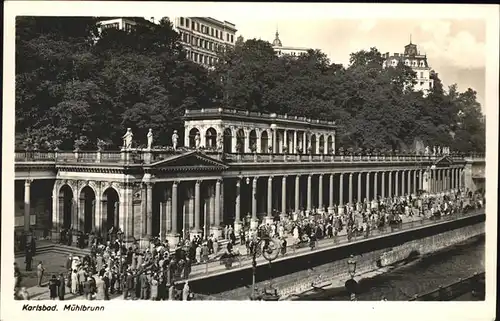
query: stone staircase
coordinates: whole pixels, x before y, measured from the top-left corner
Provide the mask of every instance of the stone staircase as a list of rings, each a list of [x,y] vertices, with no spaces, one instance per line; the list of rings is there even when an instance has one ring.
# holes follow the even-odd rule
[[[36,253],[37,255],[45,253],[53,253],[67,255],[71,254],[83,257],[86,255],[90,255],[90,249],[86,248],[82,249],[75,247],[55,243],[47,242],[40,242],[37,244]],[[26,254],[23,251],[15,253],[15,257],[22,257]]]
[[[53,253],[67,255],[71,254],[76,255],[82,257],[86,255],[90,255],[90,249],[88,248],[81,249],[76,247],[55,243],[48,241],[38,241],[36,249],[36,254],[49,253]],[[219,254],[227,247],[228,240],[223,239],[219,241]],[[16,258],[24,256],[26,254],[22,251],[16,251],[15,256]],[[170,254],[174,254],[174,249],[172,249]]]

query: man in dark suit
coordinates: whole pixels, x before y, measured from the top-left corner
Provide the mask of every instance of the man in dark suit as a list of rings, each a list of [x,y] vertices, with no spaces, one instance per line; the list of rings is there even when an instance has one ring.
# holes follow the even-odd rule
[[[143,271],[143,272],[140,277],[141,289],[141,297],[140,295],[141,300],[146,300],[148,299],[148,295],[149,281],[147,277],[146,271]]]
[[[104,300],[109,300],[109,291],[110,281],[108,275],[108,273],[106,273],[105,269],[101,269],[99,272],[99,276],[103,278],[102,279],[105,285],[104,290]]]
[[[25,270],[27,271],[31,271],[32,269],[32,265],[33,257],[31,249],[28,249],[26,253],[25,264],[26,262]]]

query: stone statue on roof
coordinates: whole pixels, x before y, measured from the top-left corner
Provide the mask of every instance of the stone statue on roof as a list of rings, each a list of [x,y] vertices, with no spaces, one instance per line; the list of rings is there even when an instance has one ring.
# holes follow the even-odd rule
[[[178,143],[178,139],[179,137],[177,133],[177,130],[174,130],[174,131],[171,138],[172,140],[172,145],[174,150],[176,150]]]
[[[149,151],[152,147],[153,140],[153,136],[152,129],[150,128],[148,133],[147,136],[147,143],[148,141],[147,146],[147,147]]]
[[[127,132],[122,136],[124,143],[122,148],[129,149],[132,147],[132,143],[133,135],[131,128],[127,128]]]

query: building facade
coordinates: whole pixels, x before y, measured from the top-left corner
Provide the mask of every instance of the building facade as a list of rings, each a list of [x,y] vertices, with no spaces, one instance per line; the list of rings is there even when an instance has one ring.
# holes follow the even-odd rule
[[[279,33],[280,32],[276,31],[275,38],[272,43],[273,48],[275,52],[278,56],[289,55],[287,56],[297,57],[301,55],[306,54],[312,48],[297,47],[287,46],[283,46],[281,41],[279,37]]]
[[[132,29],[139,24],[153,24],[150,21],[142,18],[128,17],[116,17],[118,18],[107,19],[99,21],[97,24],[100,32],[106,29],[112,28],[120,30],[130,31],[134,30]]]
[[[208,17],[176,17],[173,21],[174,28],[180,34],[182,46],[186,49],[188,57],[193,61],[207,67],[214,65],[218,59],[218,53],[224,50],[227,46],[234,47],[236,40],[236,27],[233,23],[226,21],[220,21],[216,19]]]
[[[221,235],[224,226],[232,224],[237,232],[245,225],[255,228],[260,221],[271,221],[274,215],[292,215],[303,209],[307,214],[314,209],[330,212],[336,205],[342,212],[344,204],[390,196],[412,194],[420,190],[435,192],[455,190],[465,186],[467,163],[475,162],[484,167],[484,158],[478,161],[456,156],[400,155],[383,156],[379,155],[335,155],[335,123],[289,116],[220,109],[186,111],[185,131],[186,135],[185,147],[156,150],[125,149],[113,151],[46,152],[28,151],[16,151],[15,172],[15,220],[16,234],[29,234],[31,229],[37,236],[49,236],[57,241],[62,229],[72,228],[85,233],[94,232],[104,237],[112,227],[122,229],[127,242],[137,240],[143,243],[155,236],[177,243],[179,235]]]
[[[218,61],[218,53],[225,50],[226,46],[234,47],[236,40],[236,34],[237,30],[235,24],[227,21],[220,21],[216,19],[208,17],[175,17],[171,21],[175,30],[180,34],[180,41],[186,51],[188,58],[194,62],[207,67],[213,66]],[[122,30],[131,31],[138,23],[154,23],[146,19],[121,17],[111,19],[103,20],[98,23],[100,30],[111,28]]]
[[[422,55],[418,50],[416,44],[411,44],[411,39],[409,44],[405,46],[404,53],[386,53],[382,55],[384,59],[383,67],[396,67],[400,63],[410,67],[416,74],[416,83],[413,89],[417,91],[421,90],[426,96],[434,85],[433,79],[431,77],[433,72],[428,63],[426,54]]]

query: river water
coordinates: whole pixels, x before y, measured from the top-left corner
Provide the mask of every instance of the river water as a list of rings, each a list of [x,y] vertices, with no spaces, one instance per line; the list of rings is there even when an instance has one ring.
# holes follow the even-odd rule
[[[364,279],[359,282],[359,292],[357,296],[358,301],[380,300],[383,296],[389,301],[407,301],[416,294],[422,294],[433,290],[441,285],[445,286],[456,281],[460,278],[466,278],[473,275],[476,272],[483,272],[485,269],[484,265],[485,247],[484,236],[480,236],[472,239],[465,242],[423,257],[400,267],[394,269],[387,273],[376,276],[370,279]],[[336,291],[335,293],[325,294],[325,297],[319,300],[345,301],[350,299],[349,294],[345,291]],[[477,300],[469,294],[456,299],[457,300]]]

